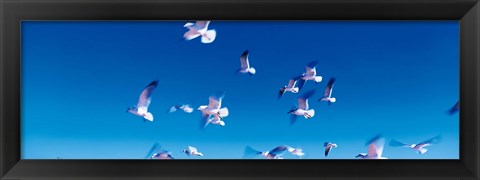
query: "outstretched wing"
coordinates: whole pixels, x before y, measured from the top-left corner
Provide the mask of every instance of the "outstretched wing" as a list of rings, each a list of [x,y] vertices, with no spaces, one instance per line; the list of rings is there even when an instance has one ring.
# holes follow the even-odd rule
[[[250,66],[249,67],[249,62],[248,58],[249,52],[248,50],[245,50],[240,57],[241,67],[242,68],[249,68]]]
[[[451,108],[450,108],[449,112],[448,110],[449,115],[453,115],[454,114],[460,110],[460,105],[458,100],[457,103]]]
[[[384,144],[384,140],[382,135],[377,135],[369,141],[368,142],[368,156],[371,157],[381,157],[383,152]]]
[[[408,144],[403,143],[398,141],[394,139],[392,139],[389,144],[390,146],[395,147],[410,147],[410,145]]]
[[[306,66],[306,75],[309,76],[315,76],[316,74],[316,67],[318,63],[318,61],[313,61],[309,63]]]
[[[331,145],[327,145],[325,148],[325,157],[327,157],[329,153],[332,148],[332,146]]]
[[[207,114],[202,114],[202,118],[200,122],[200,129],[204,129],[209,123],[209,122],[211,115]]]
[[[246,146],[246,149],[245,147],[243,158],[249,158],[254,157],[261,154],[263,152],[253,149],[252,147],[248,146]]]
[[[327,85],[325,89],[324,96],[325,97],[331,97],[332,92],[335,81],[335,78],[331,78]]]
[[[308,105],[308,98],[310,98],[315,92],[315,90],[311,90],[306,92],[302,95],[302,96],[298,98],[298,107],[299,109],[308,110],[309,106]]]
[[[289,88],[294,88],[297,81],[296,79],[293,79],[289,80],[289,82],[287,86]]]
[[[431,144],[435,144],[440,143],[442,138],[441,135],[438,135],[434,137],[424,141],[421,142],[417,145]]]
[[[195,25],[194,26],[195,29],[197,29],[197,31],[201,33],[205,33],[207,31],[210,21],[196,21]]]
[[[151,101],[151,96],[153,92],[158,85],[159,80],[155,80],[145,87],[140,96],[137,104],[137,108],[148,108],[149,105]]]
[[[221,103],[224,96],[224,92],[222,91],[220,92],[215,95],[213,95],[209,97],[209,101],[208,108],[215,109],[219,109],[221,107]]]
[[[274,155],[279,155],[285,152],[288,148],[288,146],[284,145],[280,146],[279,146],[275,148],[268,152],[271,154]]]
[[[145,158],[146,159],[150,159],[153,155],[156,151],[157,152],[161,150],[161,146],[157,143],[156,142],[148,152]]]

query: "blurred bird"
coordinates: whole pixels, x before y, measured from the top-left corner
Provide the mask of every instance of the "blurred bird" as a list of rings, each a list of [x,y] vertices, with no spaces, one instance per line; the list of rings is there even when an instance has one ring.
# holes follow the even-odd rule
[[[214,124],[222,126],[222,127],[225,126],[225,122],[223,121],[223,117],[222,117],[219,115],[213,115],[212,117],[211,115],[207,122],[207,124]]]
[[[356,158],[367,159],[388,159],[382,156],[384,145],[384,140],[383,136],[379,135],[377,135],[369,141],[367,142],[368,148],[368,153],[359,153],[356,157]]]
[[[290,79],[288,85],[281,88],[280,89],[278,98],[281,98],[284,94],[286,92],[298,93],[299,92],[299,88],[295,86],[299,77],[295,77],[295,78]]]
[[[237,73],[247,73],[251,75],[254,75],[256,72],[255,68],[254,68],[250,66],[248,57],[249,55],[249,51],[247,50],[245,50],[240,57],[241,66],[240,69],[237,70]]]
[[[279,146],[269,151],[260,151],[256,150],[249,146],[248,145],[245,149],[244,156],[242,157],[246,158],[251,157],[260,156],[266,159],[283,159],[282,154],[286,151],[287,151],[297,156],[303,156],[304,154],[301,149],[295,148],[285,145],[281,146]]]
[[[149,112],[148,111],[148,107],[150,104],[151,100],[151,96],[158,84],[158,80],[155,80],[145,87],[140,96],[137,104],[134,108],[130,107],[127,110],[127,112],[131,113],[138,116],[143,117],[144,120],[153,121],[153,114]]]
[[[147,154],[146,158],[151,159],[174,159],[170,152],[167,151],[162,149],[160,145],[157,143],[155,143]]]
[[[441,136],[439,135],[424,141],[417,144],[406,144],[393,139],[390,142],[390,146],[397,147],[406,147],[410,148],[419,154],[424,154],[428,151],[425,147],[435,144],[439,143],[441,140]]]
[[[198,152],[198,151],[195,147],[189,146],[188,145],[188,149],[184,149],[182,152],[189,156],[203,156],[203,153]]]
[[[323,97],[318,100],[319,101],[327,101],[329,105],[330,105],[335,102],[336,102],[336,98],[332,96],[333,87],[335,82],[335,78],[331,78],[326,87],[324,93]]]
[[[328,142],[326,142],[324,143],[325,151],[325,156],[326,158],[331,150],[332,149],[337,147],[337,144],[332,143]]]
[[[322,76],[317,76],[316,69],[317,64],[318,66],[318,61],[312,61],[306,65],[306,72],[302,74],[300,80],[299,78],[299,82],[298,86],[299,90],[300,91],[304,85],[306,81],[311,80],[312,80],[316,83],[320,83],[322,80]]]
[[[225,108],[221,108],[221,106],[222,100],[224,96],[224,92],[222,91],[217,95],[213,95],[209,97],[209,104],[200,106],[197,110],[199,110],[202,112],[202,116],[201,127],[202,129],[206,127],[208,124],[212,122],[224,125],[223,118],[224,117],[228,116],[229,114],[228,108],[224,107]],[[213,116],[213,120],[209,117]]]
[[[448,112],[449,115],[452,115],[456,113],[460,110],[460,105],[458,100],[457,103],[451,108],[450,109]]]
[[[315,90],[310,90],[298,98],[298,107],[289,111],[288,114],[291,114],[291,120],[290,125],[292,125],[295,123],[298,116],[303,116],[307,119],[311,119],[315,114],[315,113],[314,109],[309,109],[308,100],[308,98],[314,94],[315,92]]]
[[[179,109],[180,109],[187,113],[191,113],[193,112],[193,108],[191,107],[189,106],[191,105],[186,104],[184,105],[176,105],[171,107],[168,112],[171,113],[175,112]]]
[[[215,40],[216,36],[216,31],[214,30],[208,30],[208,28],[210,21],[196,21],[196,23],[187,22],[184,26],[185,27],[189,29],[184,35],[184,38],[187,40],[191,40],[197,37],[201,36],[201,42],[204,43],[211,43]]]

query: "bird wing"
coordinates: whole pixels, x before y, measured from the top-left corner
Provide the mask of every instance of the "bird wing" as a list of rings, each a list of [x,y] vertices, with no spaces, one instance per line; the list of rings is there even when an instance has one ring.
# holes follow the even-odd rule
[[[210,21],[196,21],[195,25],[194,26],[195,29],[201,33],[205,33],[208,28]]]
[[[436,144],[440,142],[442,138],[441,135],[438,135],[434,137],[427,140],[423,141],[417,144]]]
[[[315,76],[316,74],[316,69],[317,68],[313,67],[314,68],[306,66],[306,75],[309,76]]]
[[[156,142],[148,152],[145,158],[147,159],[151,158],[154,153],[155,152],[159,151],[161,148],[161,146],[157,143]]]
[[[253,149],[252,147],[248,146],[246,146],[246,149],[245,147],[243,158],[247,158],[256,156],[261,154],[263,152]]]
[[[202,118],[200,122],[200,129],[203,129],[208,125],[209,121],[211,115],[207,114],[202,114]]]
[[[398,141],[394,139],[392,139],[389,144],[390,146],[395,147],[410,147],[410,145],[408,144],[403,143]]]
[[[381,135],[377,135],[369,141],[368,148],[368,156],[371,157],[381,157],[383,152],[384,145],[384,141],[382,136]]]
[[[197,149],[195,147],[189,146],[188,147],[190,152],[197,152]]]
[[[308,110],[309,106],[308,105],[308,98],[312,96],[315,92],[315,90],[312,90],[305,92],[303,95],[298,98],[298,109]]]
[[[325,152],[325,157],[328,156],[329,153],[332,148],[331,144],[330,146],[329,144],[327,147],[326,145]]]
[[[331,78],[327,85],[325,89],[324,96],[325,97],[331,97],[332,91],[333,91],[333,87],[335,82],[335,78]]]
[[[275,155],[279,155],[286,151],[288,148],[288,146],[282,145],[283,146],[279,146],[275,148],[270,151],[269,150],[269,154]]]
[[[457,103],[450,109],[448,113],[451,115],[452,115],[460,110],[460,105],[458,100]]]
[[[221,103],[222,97],[210,96],[209,98],[209,102],[208,107],[214,109],[219,109],[221,107]]]
[[[145,87],[140,96],[137,104],[137,108],[141,108],[143,107],[148,108],[149,105],[151,100],[151,95],[156,87],[158,86],[158,80],[155,80]]]
[[[249,62],[248,58],[249,52],[248,50],[245,50],[240,57],[241,67],[242,68],[249,68],[250,66],[249,67]]]
[[[297,81],[298,80],[292,79],[290,80],[289,81],[289,82],[287,86],[289,88],[294,88]]]

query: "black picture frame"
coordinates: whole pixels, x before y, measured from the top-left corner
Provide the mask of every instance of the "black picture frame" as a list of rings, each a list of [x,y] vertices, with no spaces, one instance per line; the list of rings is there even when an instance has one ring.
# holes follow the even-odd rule
[[[0,0],[0,36],[1,42],[0,59],[0,179],[124,179],[450,179],[461,180],[480,179],[479,157],[479,113],[480,25],[480,4],[478,0],[338,0],[179,0],[51,0]],[[231,20],[460,20],[460,100],[462,109],[460,113],[460,160],[399,160],[377,161],[341,160],[262,161],[248,160],[213,160],[191,161],[187,160],[165,161],[133,160],[20,160],[20,84],[20,21],[25,20],[184,20],[186,19]]]

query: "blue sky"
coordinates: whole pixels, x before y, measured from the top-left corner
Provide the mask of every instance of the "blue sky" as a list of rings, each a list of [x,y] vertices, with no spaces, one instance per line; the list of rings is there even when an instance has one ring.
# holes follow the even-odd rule
[[[202,44],[199,39],[184,41],[182,37],[187,29],[182,27],[186,21],[146,21],[140,22],[118,21],[50,21],[23,21],[22,29],[22,159],[142,159],[154,143],[158,143],[176,158],[200,159],[185,156],[181,151],[189,145],[197,147],[209,159],[240,159],[246,146],[265,151],[284,144],[302,148],[310,159],[350,159],[359,153],[367,151],[366,141],[377,134],[383,134],[388,142],[392,138],[408,143],[417,143],[440,134],[443,138],[443,142],[430,147],[428,154],[420,155],[406,148],[385,146],[383,156],[393,159],[457,159],[459,155],[459,114],[450,116],[445,113],[459,99],[459,21],[213,21],[209,27],[217,31],[216,40],[211,44]],[[208,103],[208,97],[219,90],[227,92],[222,104],[230,109],[230,115],[225,118],[226,127],[208,126],[204,132],[199,132],[200,111],[189,114],[178,112],[170,114],[165,113],[172,105],[183,103],[197,107]],[[325,78],[319,85],[308,81],[299,94],[286,93],[281,99],[277,99],[278,90],[286,84],[290,78],[305,72],[305,64],[318,59],[317,73]],[[160,82],[153,95],[149,110],[156,118],[153,123],[143,122],[141,118],[125,112],[126,108],[135,105],[143,88],[157,78]],[[317,112],[312,119],[299,118],[294,126],[289,126],[288,110],[297,103],[298,95],[311,89],[318,90],[309,104]],[[247,48],[250,52],[250,64],[257,69],[257,75],[234,74],[240,64],[239,57]],[[336,78],[333,95],[338,101],[331,106],[317,102],[331,76]],[[323,156],[323,144],[326,140],[339,145],[327,158]],[[296,158],[286,154],[285,158]]]

